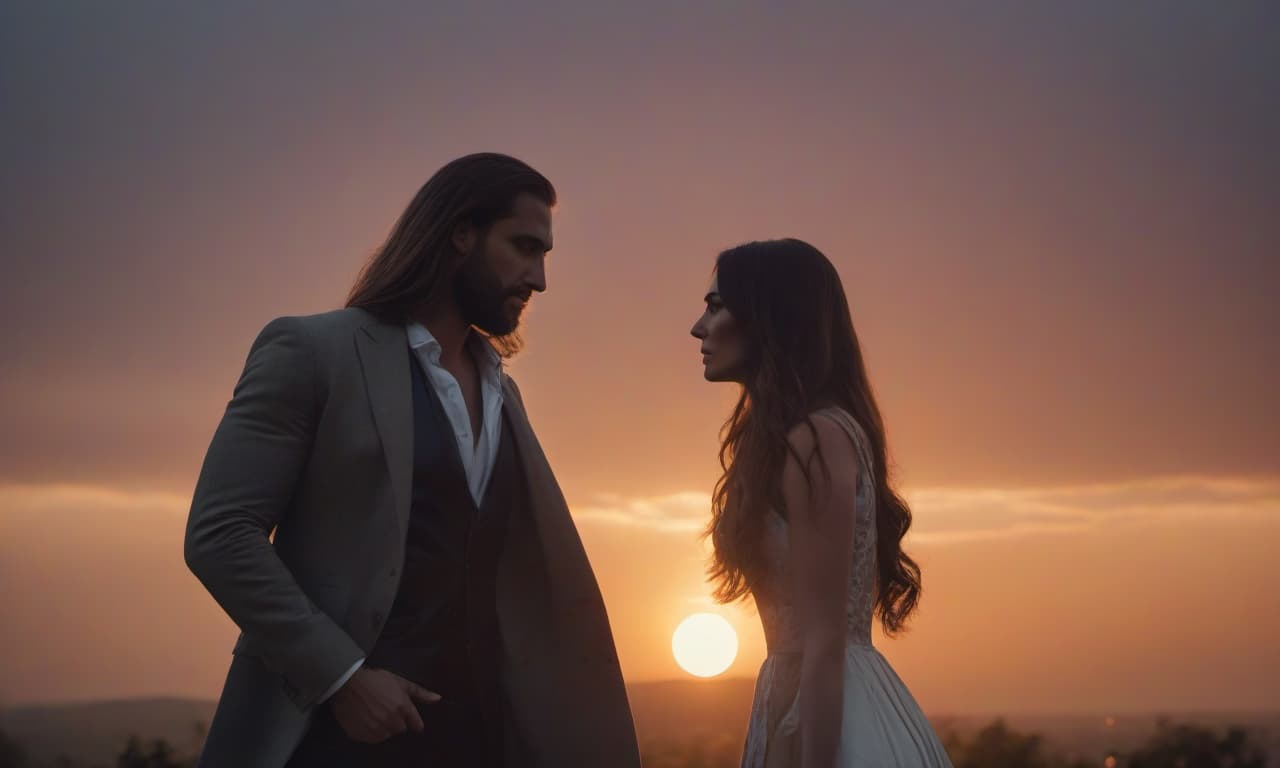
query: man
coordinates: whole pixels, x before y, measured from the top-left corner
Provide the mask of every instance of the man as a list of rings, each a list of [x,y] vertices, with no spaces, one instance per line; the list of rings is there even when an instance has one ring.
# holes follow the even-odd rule
[[[527,419],[518,390],[501,365],[519,346],[517,323],[532,293],[544,291],[555,190],[541,174],[515,158],[480,153],[449,162],[422,187],[357,281],[343,310],[313,316],[276,319],[260,333],[206,457],[189,516],[185,549],[188,565],[242,631],[202,756],[203,766],[639,766],[635,736],[605,608],[561,492]]]

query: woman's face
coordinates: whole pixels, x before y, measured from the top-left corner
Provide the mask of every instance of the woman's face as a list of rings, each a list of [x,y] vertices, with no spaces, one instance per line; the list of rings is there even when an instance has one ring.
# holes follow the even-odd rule
[[[740,327],[721,300],[718,290],[718,277],[713,277],[705,299],[706,309],[691,329],[691,334],[700,341],[705,379],[715,382],[736,382],[741,383],[745,382],[746,352],[745,339]]]

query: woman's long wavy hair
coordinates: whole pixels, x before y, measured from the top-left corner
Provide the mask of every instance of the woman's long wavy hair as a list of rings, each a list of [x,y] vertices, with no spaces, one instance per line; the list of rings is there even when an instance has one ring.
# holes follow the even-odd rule
[[[556,192],[549,180],[524,162],[500,153],[478,153],[459,158],[442,167],[423,185],[396,222],[387,239],[363,268],[347,298],[346,307],[361,307],[389,322],[404,322],[416,307],[438,300],[450,290],[456,262],[452,236],[458,224],[469,223],[483,234],[498,219],[511,215],[516,198],[523,193],[531,194],[549,206],[555,206]],[[519,344],[518,336],[492,340],[500,352],[512,355]]]
[[[712,518],[707,530],[715,548],[708,570],[721,603],[745,597],[763,568],[764,516],[772,508],[787,516],[780,480],[788,451],[794,454],[786,435],[801,422],[814,429],[811,414],[822,407],[837,406],[846,410],[862,427],[871,445],[877,516],[877,583],[876,612],[887,635],[898,633],[917,606],[921,590],[920,567],[902,550],[901,542],[911,523],[911,511],[888,481],[885,430],[872,391],[840,278],[833,265],[818,249],[797,239],[747,243],[720,253],[716,265],[719,297],[744,335],[747,356],[742,393],[723,428],[720,461],[723,471],[714,493]],[[823,472],[829,471],[819,448],[816,458]],[[809,462],[796,456],[807,475]]]

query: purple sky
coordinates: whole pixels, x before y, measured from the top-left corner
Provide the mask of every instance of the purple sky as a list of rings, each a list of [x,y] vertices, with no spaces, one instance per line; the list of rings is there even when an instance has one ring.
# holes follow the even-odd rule
[[[991,488],[1017,501],[1065,497],[1071,526],[1108,520],[1090,484],[1139,489],[1134,519],[1165,521],[1144,567],[1196,559],[1206,534],[1177,515],[1188,503],[1227,517],[1244,508],[1261,517],[1222,541],[1251,542],[1274,531],[1280,470],[1280,309],[1280,6],[1264,3],[936,3],[871,6],[715,1],[691,3],[429,3],[5,3],[0,6],[0,259],[0,323],[0,501],[0,531],[30,531],[48,504],[95,527],[132,503],[110,493],[161,493],[174,520],[138,579],[186,584],[175,551],[182,505],[253,336],[271,317],[333,309],[420,183],[447,160],[474,150],[508,151],[542,169],[560,189],[548,292],[532,302],[525,350],[513,366],[547,450],[596,558],[616,545],[587,520],[634,520],[653,498],[695,515],[716,478],[716,438],[731,392],[704,384],[690,328],[717,250],[750,239],[797,235],[825,250],[842,273],[905,489],[920,496],[921,535],[985,533]],[[954,637],[982,589],[963,579],[999,559],[951,548],[937,558],[953,601],[920,630],[919,648]],[[21,584],[30,654],[41,653],[43,553],[38,547],[5,564],[0,546],[0,580]],[[1240,684],[1205,681],[1181,693],[1187,701],[1258,702],[1279,687],[1240,672]],[[1246,475],[1266,490],[1210,501],[1154,493],[1168,477],[1218,488]],[[1235,645],[1205,635],[1205,653],[1232,654],[1243,670],[1280,641],[1280,622]],[[662,641],[641,638],[656,606],[622,618],[624,659],[658,659]],[[1228,585],[1275,569],[1223,562],[1195,607],[1209,612]],[[1126,532],[1092,535],[1045,565],[1106,554]],[[672,569],[670,590],[652,592],[667,610],[698,585],[699,570]],[[639,563],[601,575],[607,598],[642,584]],[[919,672],[940,700],[963,709],[968,686]],[[1182,661],[1171,645],[1142,679],[1175,681]],[[1145,632],[1163,633],[1158,617],[1134,624],[1133,663],[1144,662]],[[1158,576],[1138,598],[1180,612]],[[1042,585],[1075,577],[1068,565],[1046,567]],[[1036,648],[994,645],[990,653],[1038,658]],[[0,668],[0,693],[21,687],[13,669]],[[983,584],[1005,584],[1017,574],[986,569]],[[1069,685],[1081,672],[1065,663],[1057,684]],[[1027,585],[1027,606],[1054,609]],[[197,660],[216,678],[222,656]],[[57,550],[57,530],[31,536]],[[68,497],[40,488],[87,486]]]

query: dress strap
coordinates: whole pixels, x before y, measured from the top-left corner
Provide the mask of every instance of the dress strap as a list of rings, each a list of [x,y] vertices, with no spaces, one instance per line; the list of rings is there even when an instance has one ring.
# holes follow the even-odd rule
[[[859,461],[868,481],[874,476],[874,459],[870,447],[870,443],[861,425],[845,409],[838,407],[828,407],[815,412],[815,415],[825,416],[840,425],[852,441],[858,454]]]

